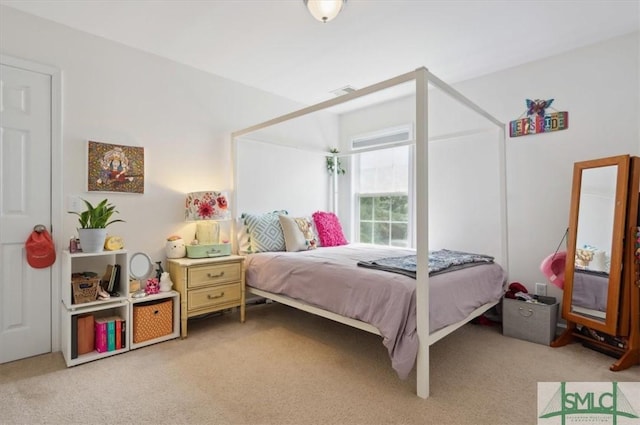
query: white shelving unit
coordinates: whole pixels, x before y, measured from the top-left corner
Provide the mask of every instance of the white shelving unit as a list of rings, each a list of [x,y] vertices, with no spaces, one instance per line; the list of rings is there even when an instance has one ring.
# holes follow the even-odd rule
[[[61,330],[62,352],[67,366],[69,367],[96,360],[125,352],[129,350],[128,337],[126,338],[125,347],[117,350],[104,352],[93,351],[85,354],[78,355],[78,358],[72,358],[72,351],[71,320],[73,315],[80,315],[88,313],[93,314],[95,318],[107,316],[117,315],[126,320],[129,309],[129,304],[127,300],[120,300],[115,303],[104,304],[86,308],[79,308],[72,310],[66,310],[63,303],[61,311]]]
[[[125,347],[120,349],[101,353],[94,351],[72,358],[72,317],[76,315],[93,314],[95,318],[117,315],[128,322],[130,317],[129,287],[128,254],[127,250],[107,251],[96,253],[71,253],[65,249],[62,253],[61,274],[61,332],[62,352],[67,366],[73,366],[128,351],[130,346],[128,335],[125,339]],[[103,276],[108,264],[118,264],[120,268],[120,278],[113,288],[121,295],[107,300],[99,300],[78,304],[73,303],[72,282],[72,274],[90,271],[97,273],[99,277]],[[127,326],[127,336],[129,333],[129,322]]]
[[[140,298],[129,298],[130,305],[128,322],[129,324],[127,337],[130,349],[135,349],[172,339],[174,339],[180,336],[180,330],[179,326],[180,322],[180,294],[174,290],[167,292],[161,292],[157,294],[150,295]],[[142,303],[152,301],[160,300],[172,297],[173,305],[172,309],[173,317],[172,333],[156,338],[142,342],[136,343],[133,342],[133,330],[136,325],[134,321],[133,307],[138,303]]]
[[[140,298],[130,298],[129,277],[129,255],[126,250],[106,251],[95,253],[74,253],[64,250],[61,256],[61,314],[60,320],[62,353],[68,367],[96,360],[153,344],[180,337],[180,293],[176,291],[162,292]],[[72,333],[72,317],[86,314],[92,314],[95,319],[108,316],[118,316],[126,321],[126,334],[123,348],[104,352],[93,351],[73,358],[72,347],[74,340]],[[173,303],[172,333],[139,343],[133,343],[134,318],[133,307],[139,303],[171,298]],[[118,297],[112,297],[107,300],[98,300],[75,305],[72,290],[72,274],[90,271],[97,273],[101,279],[109,264],[118,264],[120,268],[120,278],[113,288],[119,293]]]

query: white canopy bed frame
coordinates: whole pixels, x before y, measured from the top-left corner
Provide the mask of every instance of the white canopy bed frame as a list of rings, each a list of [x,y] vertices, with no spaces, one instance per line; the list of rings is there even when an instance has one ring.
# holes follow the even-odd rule
[[[429,213],[428,176],[429,140],[443,139],[439,137],[429,138],[428,107],[429,93],[429,84],[440,89],[455,101],[485,118],[497,130],[498,142],[499,183],[500,201],[499,210],[500,233],[499,237],[500,251],[500,264],[507,270],[508,261],[507,254],[506,170],[505,161],[505,125],[473,102],[432,74],[426,68],[422,67],[415,70],[333,99],[328,100],[232,133],[232,148],[234,172],[234,185],[237,185],[237,175],[238,161],[237,142],[251,133],[306,115],[323,110],[406,83],[415,82],[415,151],[414,160],[415,174],[416,242],[417,267],[416,290],[416,308],[417,330],[419,342],[416,364],[417,396],[427,399],[429,395],[429,346],[495,306],[499,302],[493,302],[480,306],[465,319],[429,334],[429,275],[428,271],[429,255]],[[380,335],[378,329],[367,323],[327,311],[286,296],[248,287],[248,293],[262,297],[372,333]],[[232,211],[237,215],[237,187],[233,187],[234,195],[232,201]],[[337,182],[334,178],[334,193]],[[333,206],[337,202],[334,194]]]

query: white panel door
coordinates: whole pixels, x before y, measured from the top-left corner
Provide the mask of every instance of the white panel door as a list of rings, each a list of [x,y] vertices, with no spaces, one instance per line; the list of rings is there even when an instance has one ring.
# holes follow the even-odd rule
[[[51,230],[51,76],[2,64],[0,68],[0,289],[0,364],[11,361],[52,351],[51,297],[52,268],[34,269],[27,264],[24,244],[35,225],[42,224]]]

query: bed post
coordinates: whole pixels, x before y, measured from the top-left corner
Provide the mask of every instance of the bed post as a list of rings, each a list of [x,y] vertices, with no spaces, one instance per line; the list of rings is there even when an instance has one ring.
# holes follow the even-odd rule
[[[417,243],[416,314],[418,341],[419,340],[416,370],[417,392],[418,396],[425,399],[429,397],[429,298],[428,253],[428,223],[429,219],[428,212],[428,109],[428,71],[423,67],[416,70],[416,150],[414,158],[414,165],[416,172],[416,219]]]
[[[338,163],[338,155],[335,153],[333,153],[332,156],[334,166],[334,170],[332,174],[332,181],[331,185],[332,195],[332,211],[337,215],[339,214],[338,207],[338,198],[339,194],[338,189],[338,177],[339,173]]]

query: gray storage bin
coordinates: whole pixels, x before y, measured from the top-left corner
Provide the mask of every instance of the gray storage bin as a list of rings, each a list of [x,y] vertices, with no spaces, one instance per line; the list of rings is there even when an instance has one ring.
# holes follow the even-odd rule
[[[518,300],[506,298],[503,299],[503,317],[502,321],[503,329],[503,335],[517,338],[549,346],[555,337],[557,323],[558,305],[555,298],[549,297],[544,300],[550,304],[540,303],[530,303]]]

